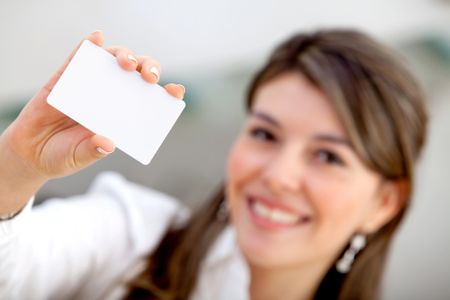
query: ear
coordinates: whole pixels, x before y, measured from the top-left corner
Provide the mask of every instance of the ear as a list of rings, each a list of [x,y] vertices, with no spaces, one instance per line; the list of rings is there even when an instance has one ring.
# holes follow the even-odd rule
[[[371,234],[376,232],[383,226],[393,219],[406,204],[408,198],[410,193],[410,183],[406,180],[396,180],[394,181],[383,181],[375,197],[375,202],[365,222],[360,226],[360,232],[367,234]]]

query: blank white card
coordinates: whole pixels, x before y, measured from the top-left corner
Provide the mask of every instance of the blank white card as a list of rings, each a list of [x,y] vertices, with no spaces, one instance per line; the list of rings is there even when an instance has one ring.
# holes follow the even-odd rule
[[[131,72],[123,70],[119,65],[115,57],[105,50],[85,39],[48,97],[47,102],[54,107],[91,131],[109,138],[113,141],[118,148],[143,164],[149,164],[153,157],[185,107],[185,102],[172,96],[162,87],[157,84],[151,84],[145,81],[137,71]]]

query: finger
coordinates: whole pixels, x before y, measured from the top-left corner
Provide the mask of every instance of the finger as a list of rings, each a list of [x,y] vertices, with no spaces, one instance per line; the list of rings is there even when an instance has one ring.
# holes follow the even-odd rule
[[[133,71],[137,69],[139,63],[136,57],[131,50],[125,47],[117,46],[111,46],[113,47],[108,47],[107,50],[108,51],[115,56],[120,66],[124,69],[128,71]]]
[[[181,84],[169,83],[170,84],[166,84],[164,87],[171,95],[179,99],[183,99],[185,92],[185,87],[182,85]]]
[[[112,153],[115,149],[113,142],[107,138],[99,135],[94,135],[88,138],[87,138],[80,143],[75,150],[74,157],[76,165],[80,168],[86,167],[91,164],[98,160],[103,158]]]
[[[84,40],[89,40],[95,44],[99,46],[102,46],[104,41],[104,37],[102,32],[100,31],[95,31],[85,37],[85,39],[78,44],[63,64],[55,73],[46,84],[43,88],[45,91],[44,96],[48,96],[48,95],[55,85],[68,65],[79,48]]]
[[[142,77],[147,81],[154,84],[158,82],[160,78],[161,71],[161,67],[160,63],[156,60],[148,56],[138,56],[137,58],[139,63],[137,69],[141,74]]]

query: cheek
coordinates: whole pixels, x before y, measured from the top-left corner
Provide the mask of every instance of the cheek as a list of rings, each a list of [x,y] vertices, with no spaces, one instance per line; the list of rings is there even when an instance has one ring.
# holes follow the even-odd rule
[[[227,168],[227,176],[229,181],[233,181],[237,180],[242,176],[242,172],[246,170],[248,167],[247,165],[248,163],[245,158],[246,154],[244,149],[241,149],[239,142],[232,147],[228,157]]]
[[[259,151],[241,136],[236,142],[231,149],[228,156],[227,166],[226,171],[227,169],[227,187],[226,191],[229,202],[230,208],[236,208],[246,186],[254,180],[256,180],[264,166],[267,163],[268,155],[267,151]]]
[[[372,193],[373,187],[368,183],[352,177],[345,180],[330,180],[326,181],[318,180],[314,181],[311,177],[309,193],[311,201],[316,210],[318,223],[323,230],[321,230],[324,239],[334,239],[337,245],[344,244],[357,230],[367,217],[372,206],[373,197]]]
[[[247,162],[244,156],[246,156],[244,149],[241,149],[239,141],[237,141],[233,146],[229,152],[226,171],[227,171],[226,188],[226,193],[228,201],[229,208],[233,211],[236,206],[237,191],[240,190],[241,182],[244,181],[246,171],[248,169]]]
[[[261,169],[264,165],[264,159],[263,155],[252,147],[241,137],[233,146],[230,151],[228,158],[227,167],[227,178],[229,182],[236,185],[242,183],[246,182],[254,177],[258,174]]]

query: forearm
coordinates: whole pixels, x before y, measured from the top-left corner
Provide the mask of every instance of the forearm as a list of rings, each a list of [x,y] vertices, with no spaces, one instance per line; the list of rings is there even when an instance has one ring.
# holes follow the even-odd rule
[[[0,216],[5,216],[20,211],[25,206],[27,202],[40,188],[47,180],[27,165],[8,147],[2,141],[2,136],[0,136]]]

